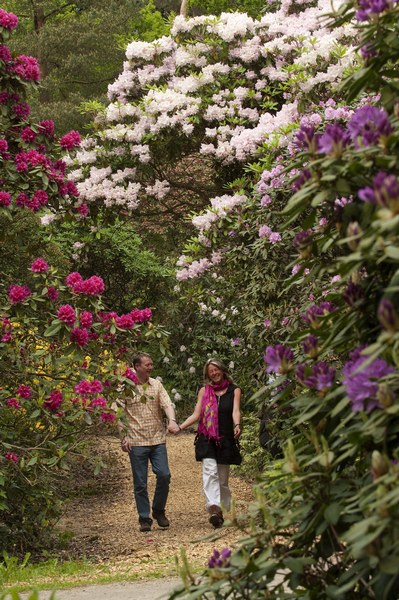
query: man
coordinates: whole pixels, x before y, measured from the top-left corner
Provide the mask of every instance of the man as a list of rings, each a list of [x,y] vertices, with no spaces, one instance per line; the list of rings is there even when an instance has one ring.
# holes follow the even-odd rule
[[[139,517],[139,527],[142,532],[150,532],[153,521],[150,515],[150,506],[148,494],[148,466],[150,461],[156,480],[156,487],[151,509],[151,514],[161,528],[165,529],[169,527],[169,521],[165,514],[165,508],[167,500],[171,475],[169,470],[166,446],[166,433],[163,421],[162,408],[169,422],[168,427],[169,433],[176,433],[180,430],[176,421],[174,408],[167,392],[159,380],[150,377],[153,367],[153,362],[150,355],[145,353],[139,353],[133,359],[133,365],[138,378],[138,393],[134,393],[129,397],[118,402],[123,409],[125,418],[118,422],[118,428],[122,438],[121,442],[122,450],[129,453],[133,476],[134,492],[135,500]]]

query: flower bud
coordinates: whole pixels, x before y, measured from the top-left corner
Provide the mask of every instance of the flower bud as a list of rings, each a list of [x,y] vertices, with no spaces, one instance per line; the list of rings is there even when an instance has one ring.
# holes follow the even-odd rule
[[[399,318],[391,301],[386,298],[382,298],[379,304],[377,312],[378,319],[381,325],[384,329],[390,333],[394,333],[399,331]]]
[[[356,221],[349,223],[349,224],[347,228],[346,234],[348,238],[355,238],[353,237],[359,238],[362,233],[362,229],[357,221]],[[356,251],[358,247],[359,243],[358,239],[352,239],[347,242],[347,243],[349,247],[352,251]]]
[[[377,398],[380,404],[385,408],[391,407],[394,402],[395,398],[394,394],[391,389],[387,384],[383,383],[382,383],[378,385]]]
[[[386,457],[382,455],[378,450],[374,450],[372,454],[371,463],[371,473],[374,480],[377,479],[387,473],[389,469],[389,463]]]

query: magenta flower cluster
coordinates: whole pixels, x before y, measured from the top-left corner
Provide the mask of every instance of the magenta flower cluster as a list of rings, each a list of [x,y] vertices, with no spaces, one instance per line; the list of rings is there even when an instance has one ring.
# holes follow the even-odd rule
[[[38,258],[34,261],[33,261],[30,268],[33,273],[44,273],[48,271],[49,270],[49,266],[47,262],[42,258]]]
[[[80,145],[81,141],[81,137],[79,132],[77,131],[73,131],[73,130],[68,133],[64,135],[60,138],[60,142],[59,142],[61,147],[68,150],[72,149]]]
[[[19,461],[19,457],[16,453],[9,451],[5,454],[5,459],[11,462],[17,463]]]
[[[124,377],[132,381],[133,383],[138,384],[139,382],[138,376],[137,375],[134,370],[130,369],[132,368],[127,368],[123,374]]]
[[[7,12],[3,9],[0,8],[0,27],[1,27],[8,30],[13,30],[17,27],[18,23],[18,18],[15,14]]]
[[[23,286],[14,284],[9,287],[8,292],[8,297],[9,301],[13,304],[19,304],[25,302],[31,295],[31,291],[28,286],[23,285]]]
[[[395,372],[394,368],[381,358],[377,358],[369,362],[369,357],[361,354],[362,348],[360,347],[350,354],[350,360],[344,365],[343,372],[343,383],[346,388],[347,394],[351,402],[353,412],[358,412],[362,411],[369,412],[376,408],[382,408],[378,398],[378,394],[380,381],[388,375]]]
[[[58,390],[53,390],[48,396],[45,400],[43,404],[44,408],[45,408],[55,413],[59,408],[63,402],[63,398],[62,393]]]
[[[66,278],[66,283],[69,288],[73,293],[77,294],[81,294],[95,296],[100,295],[104,292],[105,288],[104,282],[102,278],[98,276],[93,276],[85,280],[78,272],[71,272]]]
[[[17,76],[24,80],[29,81],[39,81],[40,77],[39,65],[37,61],[34,57],[30,56],[21,55],[15,58],[13,67],[11,69]]]
[[[0,341],[3,343],[7,343],[11,341],[12,337],[12,326],[11,321],[7,318],[2,317],[4,318],[0,318],[1,332],[1,336]]]
[[[84,397],[94,394],[100,394],[103,390],[103,384],[98,380],[89,381],[87,380],[81,380],[74,388],[74,392]]]
[[[75,310],[72,306],[68,304],[65,304],[59,307],[57,314],[57,318],[65,323],[69,326],[73,326],[75,324],[76,318],[76,314]]]

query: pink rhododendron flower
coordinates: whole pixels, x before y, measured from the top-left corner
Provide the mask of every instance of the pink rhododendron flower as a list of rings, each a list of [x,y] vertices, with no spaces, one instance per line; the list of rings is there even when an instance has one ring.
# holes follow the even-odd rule
[[[30,386],[23,384],[19,386],[17,390],[17,393],[21,398],[28,399],[32,397],[32,391],[30,387]]]
[[[8,451],[5,455],[5,459],[9,461],[17,463],[19,460],[19,456],[15,453]]]
[[[39,128],[43,129],[43,133],[46,137],[50,138],[53,136],[54,132],[54,122],[51,120],[44,120],[39,123]]]
[[[76,343],[78,346],[82,347],[86,345],[89,341],[89,334],[87,330],[88,329],[80,328],[76,327],[71,331],[70,338],[71,341]]]
[[[268,329],[269,328],[270,328],[272,323],[270,319],[265,319],[263,323],[264,327]]]
[[[0,8],[0,27],[2,27],[11,31],[12,30],[16,28],[18,24],[18,18],[15,14],[10,12],[6,12],[5,10]]]
[[[81,275],[77,272],[72,272],[66,277],[65,282],[66,280],[66,285],[73,290],[73,289],[77,283],[82,281],[83,279]]]
[[[72,149],[80,145],[81,141],[81,137],[79,132],[77,131],[73,131],[73,130],[61,137],[60,142],[61,147],[65,149]]]
[[[8,407],[13,408],[17,410],[21,409],[21,405],[17,398],[9,398],[6,403]]]
[[[104,422],[114,422],[116,418],[116,417],[114,413],[104,412],[101,413],[100,414],[100,419]]]
[[[89,406],[92,408],[101,407],[101,408],[105,408],[107,404],[106,400],[104,397],[98,396],[100,397],[95,398],[91,401]]]
[[[133,383],[138,384],[139,382],[137,374],[131,368],[127,368],[123,375],[128,379],[132,381]]]
[[[60,307],[57,314],[58,319],[64,322],[69,326],[73,326],[76,320],[76,315],[75,310],[71,305],[67,304],[65,304]]]
[[[26,103],[21,102],[21,103],[14,104],[12,108],[13,113],[22,120],[26,120],[30,113],[30,108],[28,104]]]
[[[53,412],[56,412],[63,401],[63,397],[61,392],[58,390],[54,390],[54,391],[50,393],[48,397],[45,400],[43,406],[47,409]]]
[[[37,135],[29,126],[23,129],[20,135],[22,140],[29,143],[34,141],[36,139]]]
[[[49,287],[47,293],[48,298],[53,302],[55,302],[57,301],[59,297],[59,293],[57,289],[54,287]]]
[[[13,304],[17,304],[22,303],[31,295],[31,290],[26,286],[15,285],[11,285],[8,291],[8,297],[9,301]]]
[[[1,193],[0,191],[0,205],[6,207],[10,206],[11,202],[11,197],[10,193],[2,191]]]
[[[91,327],[93,323],[93,316],[91,312],[87,311],[82,311],[80,314],[79,319],[81,327],[85,328],[87,329]]]
[[[87,204],[80,204],[76,209],[79,214],[84,218],[85,218],[88,216],[89,210]]]
[[[49,268],[49,266],[47,262],[42,258],[37,258],[31,265],[31,271],[35,273],[40,273],[47,272]]]
[[[22,79],[29,81],[39,81],[40,77],[39,65],[37,61],[34,57],[30,56],[21,55],[16,57],[14,66],[12,67],[12,71],[18,76]]]

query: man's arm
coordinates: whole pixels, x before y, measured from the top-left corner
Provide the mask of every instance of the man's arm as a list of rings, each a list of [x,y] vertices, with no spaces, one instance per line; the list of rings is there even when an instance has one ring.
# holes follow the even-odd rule
[[[169,433],[173,433],[174,434],[179,432],[180,428],[176,420],[175,411],[173,406],[172,404],[166,407],[165,406],[164,411],[168,419],[168,429]]]

